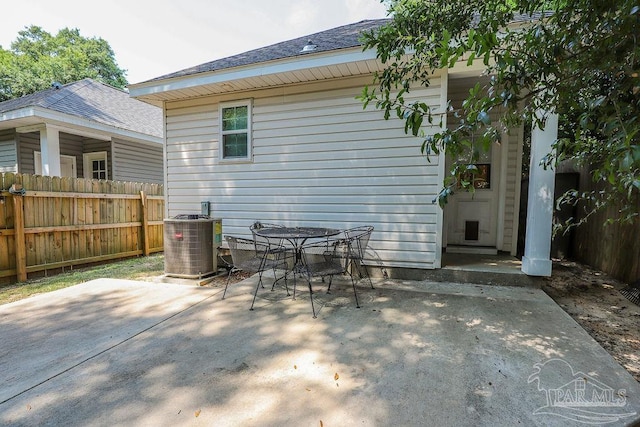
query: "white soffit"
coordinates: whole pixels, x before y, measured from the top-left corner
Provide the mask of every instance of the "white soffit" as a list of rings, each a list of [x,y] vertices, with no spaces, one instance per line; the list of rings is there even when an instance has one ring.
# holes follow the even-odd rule
[[[370,74],[383,69],[382,63],[377,59],[375,50],[363,51],[359,48],[279,60],[254,64],[247,66],[195,74],[163,80],[145,82],[129,86],[130,96],[161,107],[163,102],[231,92],[263,88],[328,79]]]

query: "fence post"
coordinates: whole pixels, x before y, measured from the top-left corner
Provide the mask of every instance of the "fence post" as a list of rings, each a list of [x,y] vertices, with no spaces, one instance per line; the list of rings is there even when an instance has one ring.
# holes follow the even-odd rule
[[[14,216],[14,229],[16,262],[17,282],[25,282],[27,279],[26,264],[26,245],[24,227],[24,209],[23,196],[13,194]]]
[[[149,256],[150,253],[149,244],[148,206],[147,202],[146,195],[144,191],[140,191],[141,203],[142,209],[142,220],[143,254],[145,256]]]

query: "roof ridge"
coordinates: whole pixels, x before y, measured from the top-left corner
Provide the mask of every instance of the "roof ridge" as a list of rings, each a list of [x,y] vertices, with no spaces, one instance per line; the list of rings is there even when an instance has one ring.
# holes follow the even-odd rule
[[[368,19],[323,30],[260,47],[203,63],[141,82],[143,83],[184,76],[261,63],[273,60],[288,59],[303,55],[334,51],[361,46],[360,37],[363,32],[383,25],[392,18],[384,18]],[[302,51],[304,44],[307,40],[312,40],[316,47],[312,52]]]
[[[90,85],[93,80],[89,78],[84,78],[84,79],[77,81],[65,84],[59,89],[55,89],[53,93],[49,95],[45,98],[45,102],[43,102],[39,105],[46,108],[49,108],[53,106],[67,98],[77,93],[78,91],[87,86]],[[64,89],[64,93],[62,92]]]
[[[371,22],[377,22],[386,20],[389,18],[382,18],[378,19],[368,19],[349,24],[345,24],[340,26],[328,28],[324,30],[317,31],[314,33],[295,37],[285,40],[273,43],[258,47],[252,49],[227,56],[222,58],[218,58],[211,61],[207,61],[207,63],[214,62],[226,59],[248,54],[268,48],[276,46],[290,43],[302,39],[311,39],[315,36],[330,32],[333,32],[343,28],[356,26],[360,24]]]
[[[125,89],[114,86],[111,85],[105,82],[87,77],[88,78],[82,79],[85,80],[89,80],[94,84],[98,84],[107,87],[107,88],[116,90],[125,94],[128,96],[128,92]]]

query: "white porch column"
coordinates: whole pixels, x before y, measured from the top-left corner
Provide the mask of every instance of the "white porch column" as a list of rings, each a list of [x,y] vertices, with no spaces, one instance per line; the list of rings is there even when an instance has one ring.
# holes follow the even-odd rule
[[[526,235],[524,255],[522,259],[522,270],[525,274],[535,276],[550,276],[552,271],[552,263],[550,259],[550,254],[552,234],[552,219],[554,204],[555,170],[551,168],[544,169],[541,165],[542,158],[553,151],[551,147],[557,138],[558,128],[558,114],[548,114],[543,130],[536,128],[532,130],[530,169],[526,229]],[[543,112],[537,113],[540,117]]]
[[[46,125],[43,129],[40,130],[40,146],[41,152],[42,174],[44,176],[61,176],[60,153],[60,148],[59,133],[58,129]]]

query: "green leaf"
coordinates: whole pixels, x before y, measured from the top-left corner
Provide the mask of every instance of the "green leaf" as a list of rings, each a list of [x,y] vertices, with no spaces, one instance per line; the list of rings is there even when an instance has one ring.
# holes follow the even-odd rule
[[[419,131],[423,121],[423,116],[416,112],[413,115],[412,126],[411,124],[413,136],[417,136],[418,132]]]
[[[634,161],[631,151],[630,151],[626,153],[626,154],[621,161],[621,162],[620,166],[622,170],[630,170],[633,165]]]
[[[490,125],[491,121],[491,119],[488,113],[484,111],[482,111],[478,113],[478,115],[477,120],[482,123],[486,125]]]

